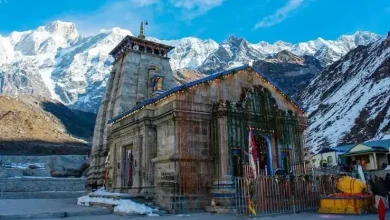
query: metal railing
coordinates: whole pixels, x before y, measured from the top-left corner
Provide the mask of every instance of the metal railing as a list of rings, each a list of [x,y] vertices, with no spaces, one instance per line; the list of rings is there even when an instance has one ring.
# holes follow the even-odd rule
[[[290,168],[290,173],[292,173],[295,175],[299,175],[312,174],[313,172],[312,168],[303,164],[292,164]],[[251,178],[253,177],[251,165],[246,163],[244,164],[243,165],[243,177],[247,177]],[[264,169],[260,168],[259,163],[260,162],[257,162],[256,167],[257,176],[268,176],[267,170],[267,166],[266,165]]]
[[[272,177],[260,176],[256,178],[235,177],[236,195],[236,209],[239,214],[248,215],[275,214],[295,213],[298,212],[315,210],[319,208],[319,203],[321,195],[328,195],[336,192],[336,182],[334,178],[329,176],[314,177],[307,175],[300,176],[278,176]]]

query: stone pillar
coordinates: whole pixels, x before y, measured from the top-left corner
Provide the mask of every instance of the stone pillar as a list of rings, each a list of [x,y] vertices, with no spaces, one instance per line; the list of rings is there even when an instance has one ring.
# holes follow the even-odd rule
[[[140,163],[141,168],[142,184],[143,189],[141,190],[141,194],[147,194],[149,190],[145,189],[145,187],[149,187],[149,174],[150,160],[151,162],[150,155],[150,151],[149,147],[147,143],[145,143],[144,136],[141,137],[140,138],[140,149],[142,149],[142,164]],[[146,134],[147,130],[147,128],[144,128],[144,135],[145,135],[148,137],[150,136]]]
[[[142,189],[140,194],[146,198],[153,198],[155,190],[154,189],[154,164],[150,162],[153,158],[152,157],[152,151],[157,147],[151,145],[156,145],[156,132],[153,128],[149,126],[145,126],[143,134],[145,135],[141,137],[142,147]],[[148,139],[143,138],[148,136]]]
[[[235,191],[234,180],[231,174],[229,159],[229,154],[230,154],[228,146],[228,129],[226,111],[227,111],[226,107],[223,103],[219,109],[218,118],[218,136],[219,144],[218,142],[219,154],[219,164],[218,170],[219,176],[213,182],[213,186],[211,192],[213,198],[215,202],[216,206],[227,208],[232,208],[234,205],[234,198],[236,190]]]

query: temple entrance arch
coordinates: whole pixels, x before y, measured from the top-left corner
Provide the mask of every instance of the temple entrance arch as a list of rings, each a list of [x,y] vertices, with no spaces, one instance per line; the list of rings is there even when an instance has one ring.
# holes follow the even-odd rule
[[[245,165],[248,165],[249,159],[249,131],[251,130],[254,136],[258,155],[256,159],[256,167],[261,175],[274,175],[276,170],[283,170],[284,173],[289,173],[289,169],[293,163],[303,163],[303,141],[301,138],[303,132],[301,119],[289,110],[280,109],[273,95],[266,88],[259,86],[255,86],[251,88],[242,88],[240,101],[234,102],[227,100],[222,100],[213,106],[212,122],[214,131],[212,136],[213,152],[216,152],[214,162],[217,166],[219,172],[226,176],[244,176],[246,171]],[[290,158],[290,151],[294,151],[295,159],[283,160],[283,158]],[[220,133],[225,131],[226,134]]]
[[[256,129],[252,129],[253,134],[255,139],[256,146],[257,158],[255,162],[257,175],[263,175],[273,173],[272,160],[269,160],[269,158],[272,158],[272,143],[271,141],[272,137],[268,136],[256,131]],[[232,149],[232,177],[242,177],[250,175],[253,175],[250,167],[249,160],[250,155],[249,146],[249,142],[248,145],[242,146],[240,148],[236,148]],[[249,136],[249,129],[247,129],[247,136]]]

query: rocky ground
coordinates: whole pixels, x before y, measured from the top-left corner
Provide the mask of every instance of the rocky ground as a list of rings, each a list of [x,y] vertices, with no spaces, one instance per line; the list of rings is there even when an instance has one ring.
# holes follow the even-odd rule
[[[96,116],[93,114],[74,111],[55,101],[45,98],[22,95],[16,96],[0,96],[0,152],[4,155],[42,155],[65,154],[81,154],[86,155],[90,152],[90,147],[87,141],[91,139],[93,135],[94,122]]]

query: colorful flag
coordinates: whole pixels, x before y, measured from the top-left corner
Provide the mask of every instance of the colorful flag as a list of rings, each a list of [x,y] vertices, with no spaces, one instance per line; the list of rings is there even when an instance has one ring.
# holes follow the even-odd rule
[[[254,178],[258,177],[257,176],[256,162],[257,160],[257,150],[255,140],[252,129],[250,129],[249,134],[249,161],[253,175]]]

